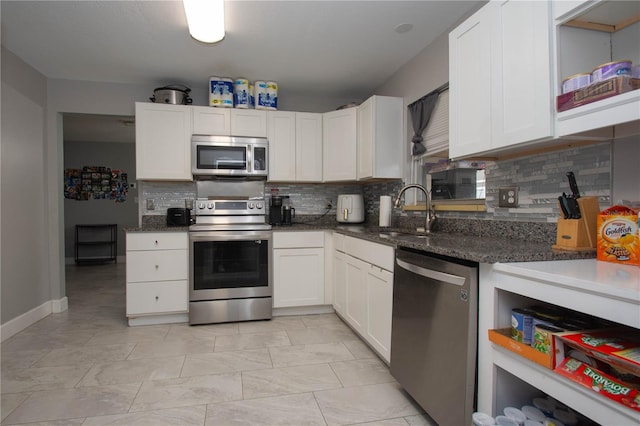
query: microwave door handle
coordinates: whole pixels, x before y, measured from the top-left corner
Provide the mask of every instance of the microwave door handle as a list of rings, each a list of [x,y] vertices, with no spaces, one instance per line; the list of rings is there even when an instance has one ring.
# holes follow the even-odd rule
[[[247,170],[249,174],[253,173],[253,148],[251,145],[247,145],[247,153],[246,151],[247,157]]]

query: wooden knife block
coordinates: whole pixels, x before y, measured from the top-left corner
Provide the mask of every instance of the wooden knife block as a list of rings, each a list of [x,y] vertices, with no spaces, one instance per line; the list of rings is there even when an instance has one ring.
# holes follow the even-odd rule
[[[552,246],[555,249],[575,251],[595,251],[597,240],[597,218],[600,211],[597,197],[591,196],[587,197],[581,197],[577,199],[581,215],[581,219],[569,219],[559,218],[557,225],[557,235],[556,244]]]

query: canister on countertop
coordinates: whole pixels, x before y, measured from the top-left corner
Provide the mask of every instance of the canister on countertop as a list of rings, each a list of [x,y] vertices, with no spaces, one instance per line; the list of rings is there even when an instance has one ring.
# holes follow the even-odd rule
[[[632,61],[627,59],[619,61],[615,61],[602,64],[595,68],[594,69],[591,74],[591,82],[594,83],[598,82],[612,78],[624,75],[630,75],[631,73]]]

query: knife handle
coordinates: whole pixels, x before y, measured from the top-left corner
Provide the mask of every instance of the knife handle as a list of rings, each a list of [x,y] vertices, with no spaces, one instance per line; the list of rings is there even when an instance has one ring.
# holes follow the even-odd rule
[[[573,172],[571,171],[570,171],[566,173],[573,196],[576,199],[580,197],[580,195],[575,176]]]

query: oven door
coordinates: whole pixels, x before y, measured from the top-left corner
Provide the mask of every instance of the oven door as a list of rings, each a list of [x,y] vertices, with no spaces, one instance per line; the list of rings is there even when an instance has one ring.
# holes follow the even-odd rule
[[[190,302],[199,301],[265,297],[272,297],[273,280],[271,250],[272,235],[271,231],[191,231],[190,236],[189,264]]]

